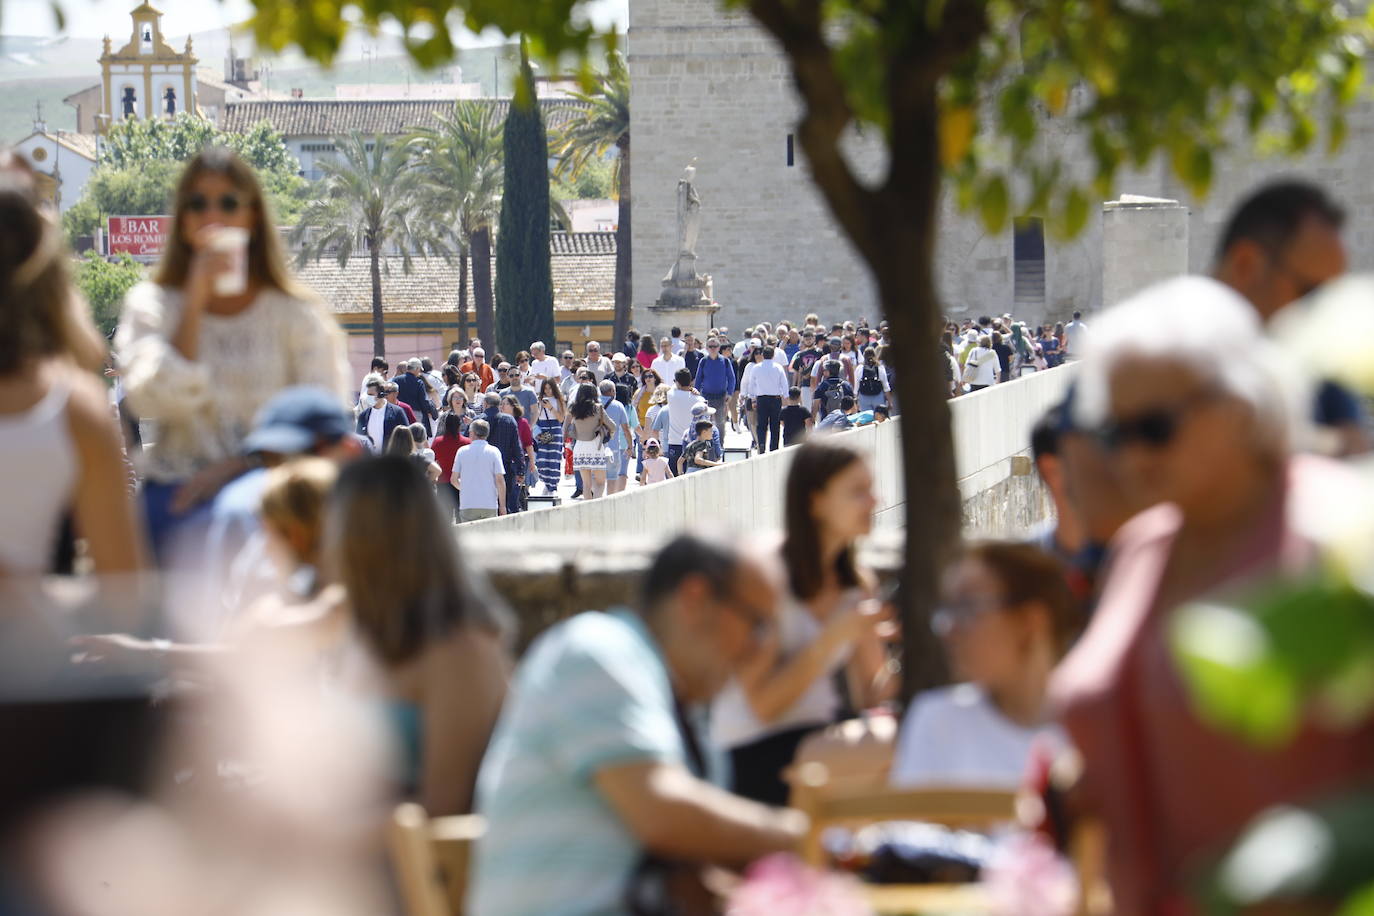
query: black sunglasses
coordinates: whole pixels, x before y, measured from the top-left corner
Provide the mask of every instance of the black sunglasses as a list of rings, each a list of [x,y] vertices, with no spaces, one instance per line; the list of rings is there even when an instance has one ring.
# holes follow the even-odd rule
[[[212,207],[212,202],[206,195],[197,193],[189,196],[186,201],[185,208],[190,212],[200,214],[207,212]],[[235,213],[243,203],[237,194],[225,194],[218,197],[217,207],[220,212],[227,214]]]
[[[1166,447],[1173,441],[1183,418],[1197,403],[1174,408],[1158,408],[1145,411],[1133,417],[1109,421],[1100,428],[1098,436],[1104,448],[1110,451],[1117,451],[1135,444],[1154,449]]]

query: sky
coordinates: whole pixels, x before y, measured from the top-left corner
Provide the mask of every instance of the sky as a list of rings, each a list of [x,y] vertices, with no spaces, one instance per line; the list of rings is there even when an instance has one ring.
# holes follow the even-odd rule
[[[138,5],[139,0],[58,0],[66,15],[67,27],[64,33],[58,32],[51,9],[52,0],[0,0],[0,33],[16,36],[52,37],[63,34],[76,38],[99,38],[111,31],[111,23],[127,23],[127,13]],[[164,14],[162,22],[164,36],[178,36],[226,27],[250,17],[252,5],[245,0],[154,0],[154,6]],[[628,22],[628,0],[589,0],[587,9],[594,22],[603,26],[615,23],[623,32]],[[459,43],[466,46],[493,43],[468,33],[467,40],[460,39]]]

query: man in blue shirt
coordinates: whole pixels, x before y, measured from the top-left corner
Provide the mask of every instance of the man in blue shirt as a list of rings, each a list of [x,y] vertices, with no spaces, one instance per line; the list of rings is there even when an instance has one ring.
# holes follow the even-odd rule
[[[720,343],[716,338],[712,338],[707,340],[707,355],[697,363],[694,379],[694,387],[705,398],[707,405],[715,410],[714,421],[718,431],[723,437],[727,402],[736,389],[736,380],[733,362],[720,354]]]
[[[512,415],[500,413],[500,394],[490,392],[483,396],[484,418],[488,421],[489,429],[488,444],[501,451],[505,470],[506,494],[506,510],[508,515],[523,509],[519,491],[526,473],[524,452],[520,443],[518,423]]]
[[[616,430],[614,438],[608,443],[609,457],[606,470],[607,494],[621,492],[626,486],[625,468],[625,452],[631,441],[631,435],[629,414],[625,407],[615,398],[617,384],[608,377],[599,384],[599,393],[602,406]]]
[[[778,590],[757,560],[739,555],[731,546],[682,535],[664,547],[645,576],[639,611],[586,612],[556,626],[537,638],[519,668],[477,778],[477,811],[487,819],[488,830],[475,847],[466,911],[487,916],[584,916],[625,913],[653,892],[651,872],[639,868],[649,854],[666,860],[739,868],[770,852],[794,849],[806,826],[800,812],[768,808],[716,788],[685,707],[707,703],[770,632]]]
[[[398,367],[401,370],[393,380],[398,386],[398,399],[412,408],[419,422],[423,422],[429,435],[433,434],[431,418],[437,417],[437,412],[419,376],[423,365],[419,359],[412,359]]]

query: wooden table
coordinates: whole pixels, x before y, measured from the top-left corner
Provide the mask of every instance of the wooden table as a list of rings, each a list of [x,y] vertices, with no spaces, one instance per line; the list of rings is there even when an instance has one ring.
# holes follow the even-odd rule
[[[986,892],[979,884],[889,885],[864,885],[864,891],[871,906],[882,916],[960,916],[964,914],[984,915],[991,911]]]

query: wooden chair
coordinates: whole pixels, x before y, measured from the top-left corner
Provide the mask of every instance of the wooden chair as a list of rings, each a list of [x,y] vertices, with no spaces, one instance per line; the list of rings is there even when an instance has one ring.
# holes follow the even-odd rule
[[[473,843],[485,833],[485,820],[476,815],[429,818],[423,807],[413,802],[398,805],[393,813],[388,834],[388,843],[395,866],[407,916],[456,916],[462,914],[467,887],[468,868]]]

